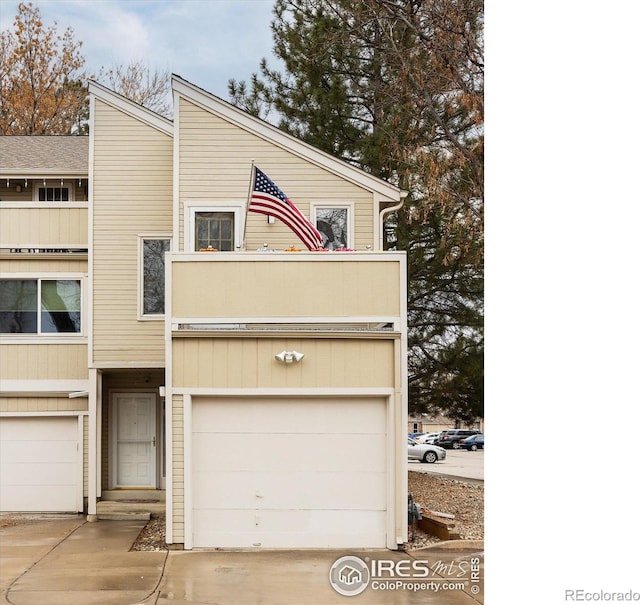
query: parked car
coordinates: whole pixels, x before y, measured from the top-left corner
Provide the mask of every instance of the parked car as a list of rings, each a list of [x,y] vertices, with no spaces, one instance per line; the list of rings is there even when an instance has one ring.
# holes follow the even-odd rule
[[[459,449],[459,442],[469,436],[479,434],[480,430],[470,429],[449,429],[441,432],[436,443],[439,446],[445,448]]]
[[[471,451],[475,451],[478,449],[484,449],[484,434],[477,434],[471,436],[464,439],[459,442],[460,447]]]
[[[440,434],[439,432],[429,432],[431,433],[426,433],[414,438],[414,440],[420,443],[435,444]]]
[[[408,438],[408,458],[411,460],[418,460],[424,463],[434,463],[439,460],[444,460],[446,457],[446,451],[442,448],[434,445],[417,443],[415,440]]]
[[[410,433],[408,434],[408,438],[412,439],[416,439],[421,436],[425,434],[421,432],[413,432],[415,433]]]

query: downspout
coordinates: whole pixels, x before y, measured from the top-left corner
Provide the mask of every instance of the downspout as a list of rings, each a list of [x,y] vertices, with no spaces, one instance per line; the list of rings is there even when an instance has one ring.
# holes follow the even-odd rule
[[[382,209],[379,213],[379,232],[378,237],[379,247],[382,251],[384,244],[384,222],[386,215],[390,214],[390,213],[400,209],[404,203],[405,198],[407,197],[408,193],[407,191],[400,191],[400,201],[398,204]]]

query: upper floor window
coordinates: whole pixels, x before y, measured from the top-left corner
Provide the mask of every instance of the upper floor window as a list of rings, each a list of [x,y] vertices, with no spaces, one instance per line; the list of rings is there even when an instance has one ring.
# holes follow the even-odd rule
[[[38,190],[39,201],[69,201],[69,187],[39,187]]]
[[[34,182],[33,195],[33,201],[42,202],[66,202],[75,201],[75,189],[71,183],[60,182],[52,183],[48,183],[45,181],[40,181],[38,182]]]
[[[165,312],[165,252],[170,251],[171,243],[170,238],[161,238],[141,237],[141,316],[162,316]]]
[[[323,237],[324,247],[330,250],[342,248],[350,248],[354,247],[354,243],[352,219],[352,207],[350,204],[340,205],[331,205],[317,204],[311,206],[314,213],[316,227]]]
[[[1,279],[0,284],[0,333],[11,334],[46,334],[69,333],[80,334],[82,330],[81,312],[82,300],[81,281],[77,279]]]
[[[221,251],[233,251],[235,246],[234,235],[234,212],[195,212],[195,225],[196,239],[195,246],[196,250],[212,248]]]
[[[241,245],[240,218],[241,206],[222,206],[206,205],[191,206],[187,205],[186,209],[189,219],[189,239],[186,243],[185,250],[198,251],[206,250],[233,251]]]

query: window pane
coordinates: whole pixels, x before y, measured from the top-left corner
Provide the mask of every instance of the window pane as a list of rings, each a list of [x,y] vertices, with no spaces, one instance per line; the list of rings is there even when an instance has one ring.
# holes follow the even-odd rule
[[[38,197],[39,201],[69,201],[69,187],[40,187],[38,190]]]
[[[41,332],[46,333],[81,333],[81,288],[79,280],[41,280]]]
[[[196,212],[195,216],[196,226],[196,236],[195,249],[198,250],[210,247],[222,251],[234,251],[234,212]]]
[[[318,208],[316,211],[316,217],[317,229],[323,235],[324,247],[331,250],[349,246],[348,237],[348,208]]]
[[[143,314],[164,314],[165,308],[165,290],[164,253],[170,250],[170,240],[166,239],[162,240],[143,240]]]
[[[0,333],[37,333],[37,280],[0,280]]]

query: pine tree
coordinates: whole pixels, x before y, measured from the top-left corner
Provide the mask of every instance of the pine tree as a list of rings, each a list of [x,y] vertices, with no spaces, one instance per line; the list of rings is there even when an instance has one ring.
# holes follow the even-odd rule
[[[467,423],[483,415],[483,280],[484,244],[483,97],[483,8],[481,0],[359,0],[276,0],[272,25],[275,54],[284,64],[283,72],[269,68],[265,59],[250,83],[230,81],[229,91],[232,102],[263,118],[271,117],[280,128],[379,177],[390,180],[409,193],[403,207],[389,223],[390,245],[407,251],[409,272],[409,370],[410,410],[417,412],[442,412]]]

